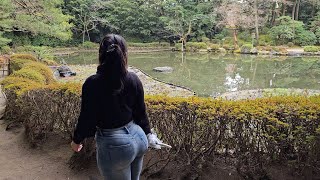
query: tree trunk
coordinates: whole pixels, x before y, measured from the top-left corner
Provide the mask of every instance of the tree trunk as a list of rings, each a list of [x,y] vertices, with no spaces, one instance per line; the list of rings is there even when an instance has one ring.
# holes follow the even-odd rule
[[[88,39],[88,41],[91,41],[89,31],[87,25],[86,27],[86,31]]]
[[[82,32],[82,43],[84,43],[85,39],[85,27],[84,25]]]
[[[298,0],[295,13],[296,13],[295,16],[295,20],[299,21],[297,20],[299,20],[299,16],[300,4],[301,0]]]
[[[315,5],[315,1],[314,0],[312,1],[312,5],[311,18],[313,19],[315,15],[315,8],[316,10]]]
[[[284,0],[283,4],[282,5],[282,16],[285,16],[286,12],[286,2],[285,1],[287,0]]]
[[[233,30],[234,44],[236,50],[238,47],[237,33],[237,29],[235,27]]]
[[[295,0],[292,10],[292,19],[295,20],[295,13],[297,2],[297,0]]]
[[[185,52],[186,50],[187,37],[184,37],[182,41],[182,45]]]
[[[256,42],[257,44],[255,45],[259,45],[259,29],[258,14],[258,8],[257,3],[258,3],[257,1],[259,0],[255,0],[254,2],[254,6],[255,20],[255,24],[256,38]]]

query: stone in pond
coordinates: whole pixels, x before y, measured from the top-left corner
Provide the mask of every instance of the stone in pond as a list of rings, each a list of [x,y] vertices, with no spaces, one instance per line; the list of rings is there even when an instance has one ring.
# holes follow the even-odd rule
[[[153,68],[153,71],[160,72],[162,72],[169,73],[173,71],[173,68],[171,67],[166,66],[164,67],[157,67]]]

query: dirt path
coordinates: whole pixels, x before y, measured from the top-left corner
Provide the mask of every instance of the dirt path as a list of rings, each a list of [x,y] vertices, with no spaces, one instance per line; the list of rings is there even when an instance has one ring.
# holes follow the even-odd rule
[[[67,179],[65,180],[100,179],[99,174],[94,164],[92,164],[90,169],[84,170],[77,172],[74,171],[69,168],[67,162],[72,153],[71,149],[66,144],[62,139],[61,141],[57,140],[54,142],[50,141],[49,145],[45,145],[40,149],[32,149],[26,141],[24,135],[23,128],[19,128],[9,131],[5,131],[5,123],[0,119],[0,138],[1,136],[0,145],[0,179],[13,180],[19,179],[28,180],[58,179],[60,180]]]
[[[73,153],[65,140],[54,138],[49,139],[50,143],[44,146],[40,149],[32,149],[26,140],[24,134],[24,130],[21,126],[5,132],[6,124],[4,120],[0,120],[0,180],[56,180],[91,180],[102,179],[99,175],[98,171],[94,162],[90,163],[89,169],[79,171],[79,172],[74,171],[69,168],[67,162]],[[5,107],[5,99],[0,89],[0,114],[2,114]]]

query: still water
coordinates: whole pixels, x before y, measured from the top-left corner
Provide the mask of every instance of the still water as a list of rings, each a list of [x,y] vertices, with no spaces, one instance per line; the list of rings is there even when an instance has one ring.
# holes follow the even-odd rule
[[[238,55],[224,55],[205,53],[191,53],[171,52],[158,52],[154,53],[133,53],[129,54],[129,65],[139,68],[148,74],[163,81],[187,87],[193,90],[200,96],[216,96],[226,92],[232,92],[242,90],[273,88],[289,88],[312,89],[320,90],[320,57],[286,57],[264,56]],[[58,61],[64,59],[67,64],[95,64],[98,62],[97,57],[97,53],[81,53],[76,55],[57,57]],[[167,66],[174,68],[172,73],[162,73],[153,71],[153,68]]]

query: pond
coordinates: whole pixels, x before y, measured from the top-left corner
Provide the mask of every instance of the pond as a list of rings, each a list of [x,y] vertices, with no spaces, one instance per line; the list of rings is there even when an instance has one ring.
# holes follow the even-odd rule
[[[170,52],[157,52],[153,53],[129,53],[129,64],[142,70],[153,77],[163,81],[190,88],[200,96],[212,96],[214,97],[226,92],[233,92],[243,90],[274,88],[288,88],[311,89],[320,90],[320,57],[289,57],[242,55],[233,55],[229,54],[225,55],[206,53],[192,53]],[[97,53],[80,53],[80,54],[61,57],[57,57],[58,61],[63,59],[68,64],[95,64],[98,62],[97,57]],[[173,73],[162,73],[153,71],[154,67],[169,66],[173,68]]]

